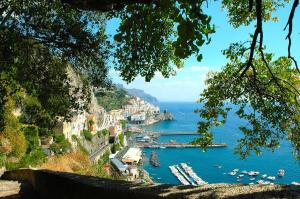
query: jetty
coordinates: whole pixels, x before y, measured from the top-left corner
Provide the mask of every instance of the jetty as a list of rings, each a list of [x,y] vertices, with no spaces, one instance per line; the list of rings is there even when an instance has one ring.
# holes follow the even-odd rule
[[[173,165],[174,166],[169,166],[169,167],[171,171],[180,182],[184,185],[190,185],[190,183],[181,175],[183,174],[180,174],[176,167]]]
[[[199,133],[197,132],[151,132],[153,131],[149,132],[150,131],[146,132],[142,132],[144,136],[145,135],[152,137],[167,136],[182,135],[199,135]]]
[[[198,148],[201,146],[197,144],[181,143],[158,143],[154,144],[150,143],[141,143],[140,142],[139,147],[150,148]],[[227,147],[227,144],[225,143],[216,143],[209,145],[206,147],[211,148],[220,148]]]
[[[169,166],[169,167],[171,171],[174,175],[181,183],[181,184],[186,185],[200,186],[201,185],[207,184],[207,182],[206,182],[199,177],[193,170],[192,167],[189,166],[185,163],[181,163],[179,167],[179,165],[175,165]]]

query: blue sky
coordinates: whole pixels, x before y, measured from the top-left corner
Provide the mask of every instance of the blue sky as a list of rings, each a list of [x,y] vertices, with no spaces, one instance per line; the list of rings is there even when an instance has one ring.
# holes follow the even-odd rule
[[[221,9],[220,1],[209,1],[209,7],[204,9],[206,13],[212,16],[212,22],[216,27],[216,33],[212,35],[212,41],[209,45],[201,47],[201,51],[203,55],[203,60],[199,63],[194,56],[185,60],[184,64],[184,68],[179,70],[176,76],[168,78],[163,78],[159,73],[149,82],[145,82],[143,78],[139,77],[130,84],[126,84],[119,76],[118,72],[113,70],[110,71],[110,76],[114,83],[121,83],[128,88],[136,88],[141,89],[150,94],[158,98],[159,101],[196,101],[200,93],[205,87],[204,81],[208,71],[213,70],[220,70],[225,65],[226,60],[221,51],[227,48],[231,42],[245,41],[249,38],[249,34],[254,32],[254,28],[253,24],[248,27],[242,27],[235,29],[229,24],[226,11]],[[287,5],[286,7],[279,10],[273,15],[279,17],[279,22],[268,22],[263,24],[264,30],[264,43],[267,47],[267,51],[275,54],[275,56],[283,56],[287,55],[287,40],[285,40],[287,32],[283,31],[285,25],[288,18],[291,5]],[[296,58],[300,59],[299,51],[300,49],[300,27],[299,23],[300,15],[300,10],[297,11],[294,18],[293,37],[293,46],[292,51]],[[107,33],[114,34],[119,22],[116,18],[107,23]]]

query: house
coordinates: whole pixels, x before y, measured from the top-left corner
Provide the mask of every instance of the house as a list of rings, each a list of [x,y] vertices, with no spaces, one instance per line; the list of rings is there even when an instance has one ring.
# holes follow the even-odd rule
[[[73,142],[72,137],[74,135],[78,137],[79,137],[82,130],[85,129],[86,125],[86,114],[84,113],[76,115],[67,122],[62,120],[62,118],[58,121],[56,126],[53,128],[54,132],[63,134],[68,141]]]
[[[128,166],[122,163],[122,162],[115,158],[114,158],[110,160],[111,162],[111,164],[114,170],[116,170],[119,174],[123,175],[127,175],[128,173]]]
[[[128,149],[128,150],[122,158],[122,162],[125,164],[131,165],[135,165],[139,163],[142,157],[142,150],[140,148],[136,148],[132,147]]]
[[[136,113],[131,115],[130,118],[130,123],[135,124],[139,124],[143,123],[146,119],[146,115],[145,112],[138,112]]]

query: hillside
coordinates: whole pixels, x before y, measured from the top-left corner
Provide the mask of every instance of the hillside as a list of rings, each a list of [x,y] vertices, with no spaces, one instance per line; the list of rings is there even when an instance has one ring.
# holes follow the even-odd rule
[[[143,91],[144,90],[134,88],[130,89],[126,88],[121,84],[116,84],[116,87],[123,90],[127,91],[128,95],[135,96],[139,97],[152,104],[157,105],[158,103],[158,99],[153,96]]]

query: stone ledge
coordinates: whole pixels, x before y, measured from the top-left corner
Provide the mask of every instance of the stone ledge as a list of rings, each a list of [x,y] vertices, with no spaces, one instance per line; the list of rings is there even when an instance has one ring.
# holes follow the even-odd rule
[[[83,199],[116,198],[121,199],[125,198],[140,199],[173,198],[185,198],[189,199],[200,198],[237,198],[235,199],[244,198],[300,198],[300,187],[285,185],[242,185],[238,184],[234,185],[224,184],[212,184],[199,187],[185,186],[177,186],[162,184],[146,185],[100,178],[75,174],[43,170],[20,169],[18,170],[6,171],[1,178],[4,180],[15,180],[21,182],[26,182],[30,184],[41,199],[48,199],[52,198],[59,199]]]

